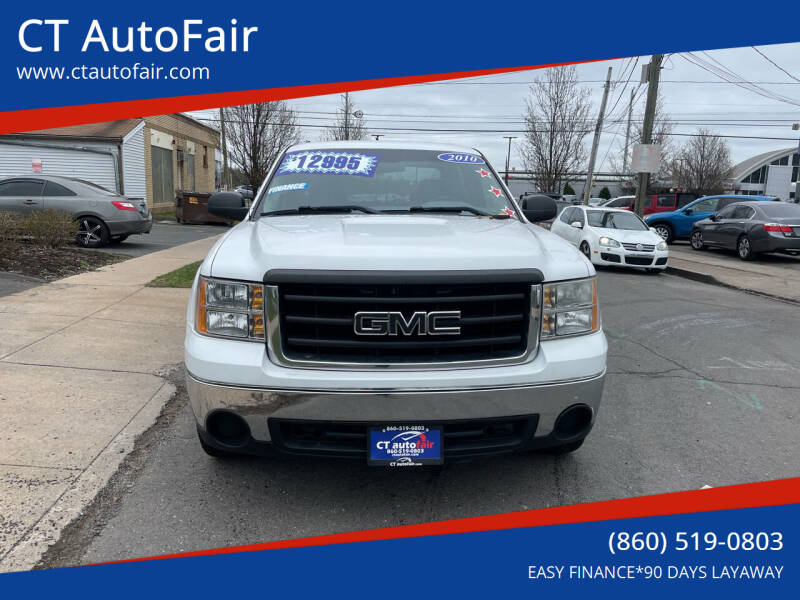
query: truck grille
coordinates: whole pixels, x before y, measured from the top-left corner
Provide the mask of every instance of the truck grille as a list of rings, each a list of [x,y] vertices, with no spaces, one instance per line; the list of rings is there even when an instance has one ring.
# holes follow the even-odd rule
[[[532,281],[482,281],[477,277],[475,282],[443,283],[282,283],[277,286],[281,352],[290,361],[326,363],[397,364],[463,362],[507,359],[525,356],[530,341],[536,345],[537,339],[529,340]],[[399,313],[407,320],[416,312],[428,313],[434,311],[459,311],[461,316],[447,319],[447,326],[459,326],[459,334],[426,335],[417,328],[409,333],[398,332],[394,335],[358,335],[354,329],[354,315],[359,312]],[[538,338],[538,320],[534,336]]]
[[[310,421],[270,418],[269,427],[273,443],[284,451],[297,454],[365,458],[367,454],[367,433],[370,426],[384,427],[387,423],[337,422]],[[506,418],[443,422],[439,421],[422,423],[431,426],[441,426],[443,430],[443,445],[445,456],[451,458],[484,455],[511,451],[521,446],[534,435],[538,422],[538,414]]]

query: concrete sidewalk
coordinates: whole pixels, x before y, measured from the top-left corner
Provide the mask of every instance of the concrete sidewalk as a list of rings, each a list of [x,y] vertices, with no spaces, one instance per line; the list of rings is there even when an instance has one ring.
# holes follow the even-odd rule
[[[159,373],[182,361],[185,313],[189,290],[144,287],[152,278],[203,258],[216,240],[215,236],[113,265],[0,298],[0,571],[31,569],[48,546],[57,540],[62,529],[75,518],[103,487],[133,446],[135,439],[152,424],[175,389]]]
[[[668,272],[703,282],[715,283],[789,301],[800,302],[800,258],[785,255],[764,255],[753,261],[742,261],[734,253],[717,250],[694,251],[687,245],[672,244],[670,248],[670,254]]]

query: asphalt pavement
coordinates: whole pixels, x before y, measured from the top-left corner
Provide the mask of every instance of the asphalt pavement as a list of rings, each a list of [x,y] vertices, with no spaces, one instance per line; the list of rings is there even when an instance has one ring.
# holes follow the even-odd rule
[[[156,426],[143,436],[111,484],[47,554],[41,566],[62,566],[480,515],[796,476],[800,441],[798,393],[800,389],[800,345],[796,337],[797,305],[672,276],[605,270],[599,273],[601,309],[610,347],[606,388],[596,427],[580,450],[569,456],[515,455],[447,465],[439,470],[403,472],[371,468],[359,462],[249,458],[218,460],[204,455],[197,442],[193,419],[184,394],[174,397]]]
[[[120,254],[125,254],[131,256],[140,256],[204,238],[226,232],[229,227],[220,224],[196,225],[179,224],[172,221],[155,221],[150,234],[132,235],[120,244],[113,244],[98,250]]]
[[[38,278],[21,275],[13,273],[0,272],[0,297],[21,292],[36,286],[46,283],[46,281]]]

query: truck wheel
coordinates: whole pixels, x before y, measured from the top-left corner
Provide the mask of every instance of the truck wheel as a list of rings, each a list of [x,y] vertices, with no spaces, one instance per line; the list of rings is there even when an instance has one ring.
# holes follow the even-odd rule
[[[671,226],[665,223],[660,223],[653,226],[657,233],[668,245],[672,242],[674,238],[674,233]]]
[[[581,447],[584,442],[585,438],[568,443],[555,446],[548,448],[547,451],[548,453],[556,455],[564,455],[573,452],[577,450]]]
[[[215,458],[233,458],[238,456],[236,453],[225,451],[209,445],[201,438],[198,432],[198,439],[202,449],[208,455]]]

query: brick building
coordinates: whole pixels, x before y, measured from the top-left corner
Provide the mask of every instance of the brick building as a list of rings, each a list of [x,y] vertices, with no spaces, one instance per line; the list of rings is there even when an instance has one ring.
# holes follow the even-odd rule
[[[183,114],[164,115],[31,131],[0,136],[0,178],[37,173],[66,176],[87,180],[132,198],[145,198],[150,208],[173,206],[176,191],[181,189],[202,192],[213,192],[217,186],[219,167],[216,159],[220,144],[218,130]]]

